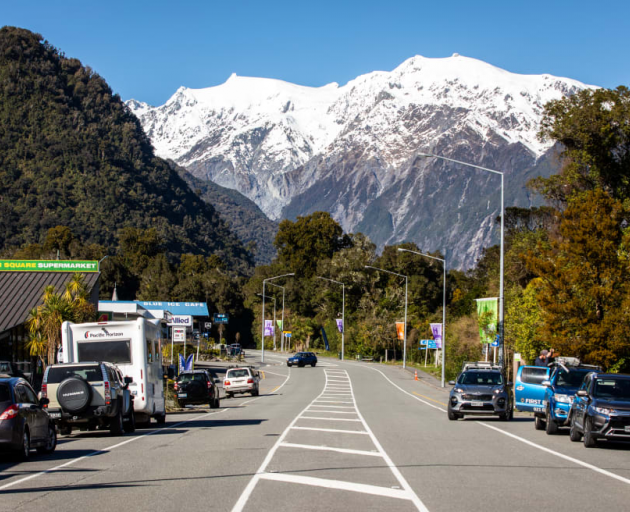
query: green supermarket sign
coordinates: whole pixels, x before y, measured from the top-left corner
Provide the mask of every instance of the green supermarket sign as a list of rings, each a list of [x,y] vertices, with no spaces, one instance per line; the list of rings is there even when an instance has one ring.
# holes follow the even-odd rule
[[[72,261],[50,260],[0,260],[0,271],[46,272],[98,272],[98,261]]]

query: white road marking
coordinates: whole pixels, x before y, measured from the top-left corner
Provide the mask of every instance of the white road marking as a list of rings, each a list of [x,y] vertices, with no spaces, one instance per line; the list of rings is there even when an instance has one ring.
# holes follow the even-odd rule
[[[266,370],[263,371],[266,373],[272,374],[274,375],[284,377],[286,378],[288,376],[285,374],[281,374],[273,372]]]
[[[310,408],[305,411],[306,412],[318,413],[335,414],[356,414],[356,412],[352,411],[341,411],[323,410],[319,409],[311,410]],[[322,406],[320,407],[324,407],[326,406]]]
[[[331,400],[318,400],[314,403],[324,403],[343,404],[350,404],[354,402],[351,402],[347,401]]]
[[[317,417],[303,416],[301,416],[301,419],[311,419],[318,420],[337,421],[356,422],[360,422],[361,420],[360,419],[340,418]]]
[[[365,431],[339,430],[339,429],[318,428],[312,427],[307,427],[293,426],[292,429],[297,430],[319,431],[324,432],[338,433],[351,434],[366,435],[369,433]]]
[[[335,451],[333,452],[352,454],[358,455],[371,456],[382,457],[382,455],[376,451],[372,452],[363,450],[359,450],[340,448],[324,446],[313,445],[292,443],[283,443],[279,446],[289,448],[296,448],[312,450],[327,451]]]
[[[350,406],[329,405],[319,405],[316,403],[314,403],[310,406],[313,407],[327,408],[344,409],[354,409],[354,407]]]
[[[484,422],[478,421],[477,424],[496,431],[528,445],[550,454],[594,471],[627,484],[630,484],[630,480],[621,476],[583,461],[566,455],[562,453],[542,446],[526,439]],[[418,401],[433,408],[443,412],[447,412],[447,410],[436,406],[419,398],[404,390],[390,380],[384,373],[377,369],[365,366],[365,367],[378,372],[394,386],[404,393]]]

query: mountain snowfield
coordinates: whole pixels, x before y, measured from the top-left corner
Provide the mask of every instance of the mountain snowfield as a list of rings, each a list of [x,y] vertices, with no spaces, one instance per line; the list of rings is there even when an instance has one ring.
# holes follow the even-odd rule
[[[346,231],[363,231],[380,246],[405,240],[416,241],[423,250],[450,250],[454,263],[461,267],[471,266],[483,248],[497,239],[495,219],[499,212],[498,181],[495,176],[437,160],[419,157],[417,153],[434,153],[506,172],[506,205],[529,206],[537,201],[523,186],[533,176],[552,173],[559,166],[550,141],[539,141],[537,134],[545,103],[590,87],[574,80],[546,75],[517,75],[481,61],[456,54],[448,58],[412,57],[391,72],[375,72],[363,75],[340,87],[336,82],[316,89],[271,79],[231,76],[224,84],[204,89],[181,88],[163,105],[157,108],[131,99],[127,104],[140,120],[159,157],[170,158],[197,176],[237,190],[254,201],[271,219],[292,218],[319,210],[329,210]]]

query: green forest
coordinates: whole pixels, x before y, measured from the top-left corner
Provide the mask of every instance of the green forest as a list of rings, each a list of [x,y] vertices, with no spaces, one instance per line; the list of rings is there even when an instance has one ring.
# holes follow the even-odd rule
[[[342,287],[319,277],[345,283],[345,356],[383,357],[387,349],[400,360],[402,347],[396,336],[395,323],[404,319],[405,279],[365,267],[377,267],[408,277],[407,350],[410,362],[423,360],[418,340],[431,337],[429,323],[442,321],[442,263],[397,248],[427,252],[411,242],[388,246],[379,254],[374,243],[360,233],[346,233],[328,213],[321,212],[280,222],[272,244],[262,249],[269,264],[254,266],[253,245],[247,249],[216,212],[221,208],[207,189],[194,191],[168,163],[156,157],[138,122],[99,76],[28,31],[6,27],[0,30],[0,249],[4,257],[105,259],[101,264],[101,297],[110,299],[115,285],[120,299],[205,301],[211,313],[230,313],[231,322],[224,334],[227,342],[261,347],[263,279],[292,273],[296,275],[272,281],[284,288],[285,328],[293,332],[293,346],[323,350],[322,326],[327,334],[333,355],[340,351],[341,337],[335,323],[342,310]],[[588,90],[546,106],[539,137],[559,143],[560,174],[532,180],[529,187],[547,200],[547,207],[505,209],[505,344],[508,359],[516,351],[531,363],[542,348],[554,348],[560,355],[575,356],[611,371],[630,371],[630,90],[623,88]],[[499,247],[488,247],[473,269],[463,272],[446,266],[446,375],[455,376],[463,361],[480,359],[481,347],[475,299],[499,296]],[[283,289],[266,286],[266,319],[272,319],[274,296],[279,320]],[[269,225],[265,234],[271,240],[275,228]],[[267,337],[266,348],[273,349],[273,341]]]

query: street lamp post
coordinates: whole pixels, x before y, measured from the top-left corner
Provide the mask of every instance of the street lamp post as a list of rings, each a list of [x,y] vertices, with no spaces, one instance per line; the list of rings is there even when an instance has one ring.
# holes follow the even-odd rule
[[[284,325],[284,315],[285,293],[285,287],[271,283],[268,284],[271,286],[281,288],[283,293],[282,298],[282,318],[281,323],[282,327],[281,331],[281,352],[284,351],[284,342],[285,338],[284,333],[285,328]],[[275,318],[274,316],[274,320],[275,322]]]
[[[492,173],[497,174],[501,176],[501,212],[500,217],[501,221],[500,244],[500,280],[499,303],[499,335],[500,339],[499,346],[499,364],[504,367],[504,173],[500,171],[495,170],[437,155],[419,153],[420,156],[439,159],[470,167]]]
[[[443,266],[443,311],[442,334],[442,360],[441,383],[442,387],[445,387],[445,349],[446,327],[445,323],[446,301],[446,253],[443,259],[416,251],[402,248],[398,248],[398,251],[403,252],[409,252],[442,262]]]
[[[375,269],[376,270],[385,272],[394,275],[405,278],[405,302],[404,325],[404,335],[403,358],[403,368],[406,368],[406,357],[407,321],[407,309],[408,287],[408,278],[406,275],[400,274],[394,272],[379,268],[371,266],[366,265],[365,268]]]
[[[345,355],[345,326],[346,328],[345,321],[345,284],[341,282],[332,279],[326,278],[319,276],[315,276],[320,279],[342,285],[342,333],[341,331],[342,336],[341,359],[343,362]]]
[[[264,335],[265,313],[265,295],[266,285],[267,281],[278,279],[282,277],[294,276],[294,273],[286,274],[269,278],[263,280],[263,290],[262,297],[263,295],[262,308],[262,315],[261,322],[262,326],[261,339],[262,352],[261,357],[261,362],[265,363],[264,362],[264,349],[265,351],[264,342]]]

